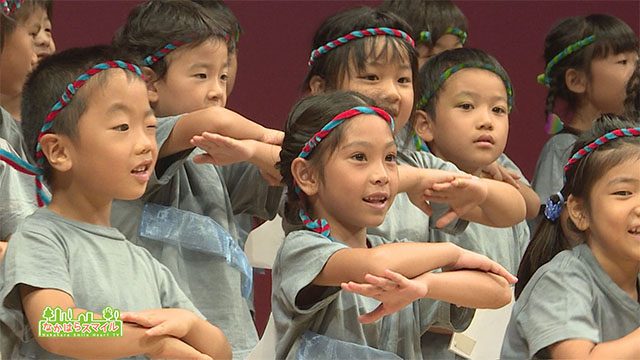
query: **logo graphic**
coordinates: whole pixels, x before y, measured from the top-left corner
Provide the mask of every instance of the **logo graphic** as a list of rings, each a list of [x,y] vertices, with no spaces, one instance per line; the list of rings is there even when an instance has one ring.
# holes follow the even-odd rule
[[[73,316],[73,310],[70,308],[64,311],[59,306],[53,309],[47,305],[43,311],[42,317],[39,322],[38,337],[118,337],[122,336],[122,320],[119,319],[120,315],[120,311],[108,306],[102,310],[102,319],[94,319],[92,311],[79,314],[76,320]]]

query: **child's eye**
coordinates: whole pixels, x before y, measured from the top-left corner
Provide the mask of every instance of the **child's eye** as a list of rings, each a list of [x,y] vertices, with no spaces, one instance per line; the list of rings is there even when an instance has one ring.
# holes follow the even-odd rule
[[[622,59],[620,60],[616,63],[623,65],[627,65],[628,61],[627,59]]]
[[[121,124],[119,125],[114,127],[111,129],[118,131],[124,131],[122,132],[129,130],[129,125],[127,124]]]
[[[503,107],[496,106],[498,107],[495,107],[491,110],[494,112],[501,115],[507,113],[507,110]]]
[[[226,74],[222,74],[220,77],[221,80],[224,81],[228,81],[228,75]]]
[[[464,110],[472,110],[474,108],[472,104],[468,103],[462,103],[464,104],[460,104],[456,107],[463,109]]]
[[[199,79],[207,79],[207,74],[203,73],[197,73],[199,74],[195,74],[194,76]]]
[[[631,191],[621,190],[613,193],[614,195],[621,196],[628,196],[632,195],[632,193]]]
[[[370,81],[377,81],[379,79],[377,75],[369,74],[367,75],[360,76],[362,77],[360,78]]]
[[[398,78],[398,82],[404,84],[413,82],[412,81],[412,79],[408,77],[403,77],[399,79]]]
[[[358,153],[353,155],[352,154],[351,158],[357,161],[364,161],[366,160],[366,156],[365,155],[361,153]]]
[[[391,154],[386,155],[385,160],[385,161],[390,162],[391,162],[395,163],[397,159],[397,155],[393,153]]]

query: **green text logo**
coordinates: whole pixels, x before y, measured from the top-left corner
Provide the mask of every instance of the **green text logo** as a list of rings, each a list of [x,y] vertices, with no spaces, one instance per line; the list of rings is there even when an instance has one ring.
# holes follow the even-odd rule
[[[92,311],[79,314],[77,319],[74,318],[72,309],[70,308],[64,311],[59,307],[53,309],[47,305],[43,311],[42,318],[39,322],[38,336],[43,337],[115,337],[122,336],[122,320],[119,319],[120,313],[118,310],[111,307],[104,308],[102,312],[102,319],[94,319]]]

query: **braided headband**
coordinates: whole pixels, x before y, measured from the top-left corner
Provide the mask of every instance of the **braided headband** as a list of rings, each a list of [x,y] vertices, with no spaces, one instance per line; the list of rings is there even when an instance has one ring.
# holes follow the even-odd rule
[[[325,54],[331,50],[343,45],[350,41],[366,37],[383,35],[386,36],[392,36],[400,38],[411,44],[412,47],[415,47],[415,42],[408,34],[403,31],[385,27],[379,27],[375,28],[368,28],[366,29],[353,31],[334,40],[330,41],[324,45],[319,47],[311,52],[311,55],[308,64],[310,66],[314,63],[316,59]]]
[[[311,137],[304,145],[298,157],[304,159],[308,158],[313,151],[323,139],[327,137],[336,127],[340,125],[346,120],[362,114],[377,115],[388,123],[392,131],[394,130],[394,119],[385,111],[377,107],[359,106],[345,111],[337,115],[320,130]],[[330,227],[326,219],[311,219],[302,207],[299,212],[299,216],[305,226],[309,229],[331,239],[330,234]],[[304,195],[301,189],[294,181],[294,190],[301,200]]]
[[[3,152],[1,159],[6,162],[17,170],[26,174],[36,176],[35,180],[38,206],[41,207],[48,204],[49,200],[43,190],[43,182],[45,157],[42,151],[40,141],[45,134],[49,133],[53,125],[53,121],[60,111],[69,104],[73,97],[82,86],[93,76],[105,70],[115,68],[119,68],[130,71],[142,77],[140,69],[135,65],[118,60],[113,60],[95,65],[81,75],[74,81],[66,86],[65,91],[51,109],[46,118],[38,136],[38,142],[36,146],[36,166],[29,164],[17,156],[7,152]]]
[[[455,73],[466,68],[476,68],[490,71],[499,76],[502,80],[505,86],[507,94],[507,99],[509,111],[511,111],[513,104],[513,91],[512,86],[509,80],[498,72],[495,66],[484,63],[462,63],[453,66],[445,70],[440,76],[435,86],[431,91],[424,94],[417,105],[417,109],[423,108],[428,104],[431,99],[446,81],[449,78]]]
[[[456,27],[449,27],[445,30],[444,34],[451,34],[458,37],[462,45],[464,45],[466,41],[468,36],[467,32],[464,31]],[[431,36],[431,31],[421,31],[419,35],[419,42],[429,43],[432,41]]]
[[[2,11],[4,15],[9,16],[13,13],[18,9],[19,9],[23,1],[24,0],[0,0],[0,4],[2,8]]]
[[[537,79],[538,83],[543,85],[550,86],[552,79],[550,75],[551,71],[556,64],[571,54],[595,42],[596,38],[593,34],[568,46],[559,53],[552,58],[546,66],[545,71],[543,74],[538,75]]]
[[[605,134],[582,148],[575,153],[568,161],[564,168],[565,173],[575,164],[580,160],[597,149],[601,146],[613,140],[624,137],[636,137],[640,136],[640,127],[636,127],[632,128],[623,128],[614,130]]]
[[[188,43],[188,41],[177,40],[167,44],[162,48],[150,55],[146,56],[143,60],[143,64],[147,66],[151,66],[166,56],[171,52],[184,44]]]

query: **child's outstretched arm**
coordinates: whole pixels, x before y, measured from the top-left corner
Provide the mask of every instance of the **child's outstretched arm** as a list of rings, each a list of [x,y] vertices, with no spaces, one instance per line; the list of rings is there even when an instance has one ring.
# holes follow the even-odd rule
[[[194,157],[194,162],[199,164],[206,163],[217,165],[226,165],[239,162],[247,161],[258,167],[263,175],[270,185],[275,186],[280,185],[281,177],[279,170],[276,168],[276,164],[279,160],[280,146],[266,143],[254,140],[238,140],[220,135],[205,132],[201,135],[193,137],[192,144],[207,152],[206,154],[199,154]]]
[[[89,338],[78,338],[68,337],[58,338],[38,337],[38,323],[45,307],[59,307],[63,309],[72,308],[75,316],[87,311],[76,307],[70,295],[60,290],[35,288],[27,285],[20,285],[19,289],[24,311],[35,338],[39,345],[49,352],[68,357],[79,358],[117,358],[128,357],[142,354],[154,358],[186,358],[211,359],[212,357],[231,358],[226,339],[216,328],[209,324],[207,329],[197,329],[208,334],[210,342],[221,342],[220,347],[226,347],[228,351],[218,354],[206,354],[202,352],[210,349],[202,347],[199,351],[192,345],[181,339],[168,335],[147,335],[147,329],[135,325],[123,323],[123,336],[119,337]],[[94,314],[94,318],[100,318],[100,314]]]
[[[598,343],[594,343],[588,340],[578,339],[572,339],[566,340],[550,345],[549,350],[552,358],[557,359],[565,359],[569,358],[578,359],[636,359],[640,358],[640,327],[638,329],[619,339]]]
[[[176,123],[171,133],[160,149],[158,157],[163,158],[194,147],[191,143],[192,136],[200,135],[204,132],[215,133],[237,139],[251,139],[267,143],[276,144],[280,144],[284,136],[283,132],[276,130],[267,128],[248,119],[241,115],[223,107],[211,107],[200,110],[182,116]]]
[[[535,218],[538,214],[540,210],[540,200],[538,196],[531,187],[520,180],[520,175],[514,172],[497,163],[496,161],[482,170],[483,174],[487,177],[498,181],[502,181],[512,185],[518,190],[524,199],[526,204],[526,218],[529,219]]]
[[[430,169],[424,169],[407,166],[399,166],[400,183],[399,192],[406,191],[413,204],[430,214],[430,209],[425,201],[431,201],[448,204],[451,209],[436,222],[436,227],[443,227],[458,217],[471,221],[494,227],[508,227],[524,220],[525,216],[525,201],[516,188],[508,184],[492,180],[476,178],[464,173],[456,173]],[[448,181],[443,174],[449,174],[453,179]]]

